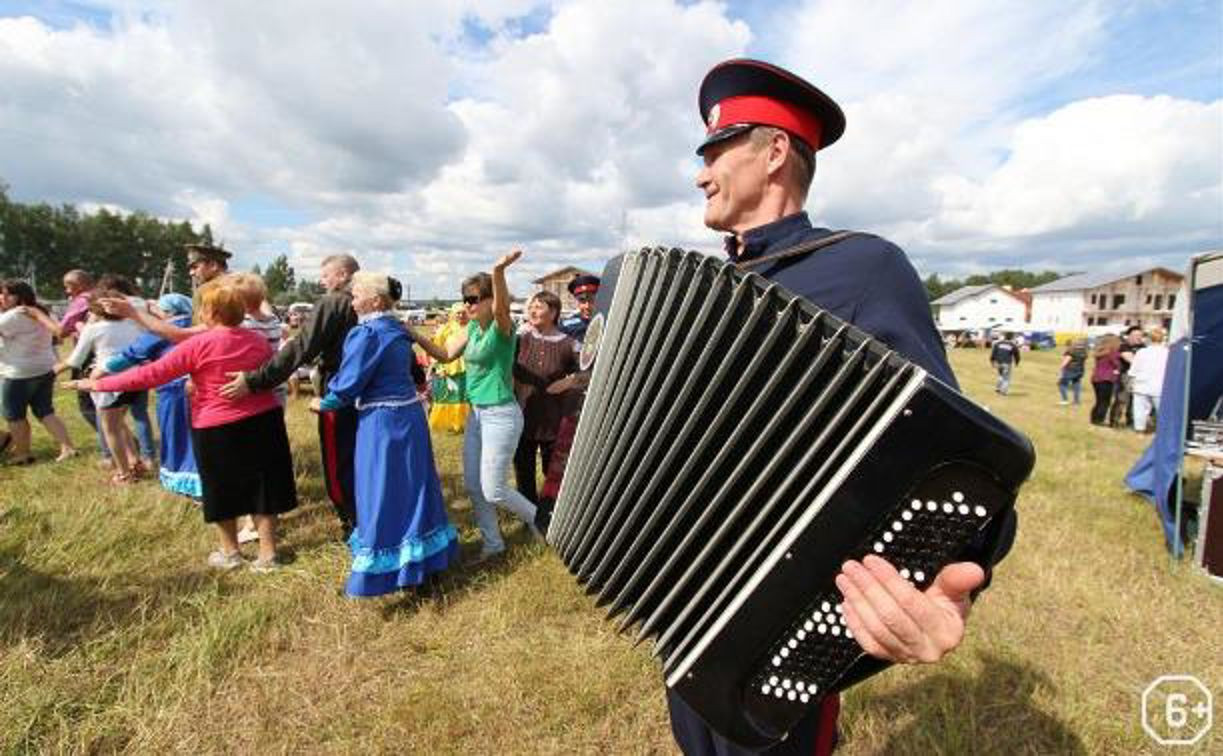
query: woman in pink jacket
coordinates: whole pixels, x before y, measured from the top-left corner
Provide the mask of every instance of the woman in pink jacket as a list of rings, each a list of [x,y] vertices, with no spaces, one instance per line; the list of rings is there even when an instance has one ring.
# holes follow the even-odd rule
[[[241,291],[221,278],[201,286],[199,317],[209,329],[190,338],[156,362],[112,376],[91,380],[71,381],[64,385],[75,390],[134,391],[156,386],[189,374],[195,389],[192,400],[192,437],[202,485],[204,521],[216,525],[221,548],[208,556],[209,566],[229,570],[244,564],[236,537],[236,517],[252,514],[260,535],[258,559],[250,566],[257,572],[271,571],[277,567],[275,533],[278,515],[296,507],[294,474],[282,409],[273,392],[255,393],[234,401],[222,398],[218,392],[233,372],[258,369],[272,354],[264,336],[240,327],[246,308]]]

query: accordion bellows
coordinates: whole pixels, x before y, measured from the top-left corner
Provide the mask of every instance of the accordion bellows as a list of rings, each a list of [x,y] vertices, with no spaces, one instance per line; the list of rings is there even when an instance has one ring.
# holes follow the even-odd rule
[[[648,248],[626,255],[609,265],[582,357],[594,369],[548,538],[570,570],[622,626],[652,641],[670,686],[717,732],[743,745],[759,747],[777,741],[825,695],[845,685],[848,670],[864,656],[844,621],[833,579],[845,559],[879,553],[919,588],[970,546],[1013,501],[1034,460],[1031,443],[977,405],[867,335],[765,279],[699,253]]]

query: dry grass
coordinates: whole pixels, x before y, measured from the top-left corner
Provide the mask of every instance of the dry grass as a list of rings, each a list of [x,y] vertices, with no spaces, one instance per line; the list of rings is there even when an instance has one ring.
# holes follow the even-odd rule
[[[347,561],[319,483],[312,421],[300,402],[289,412],[305,505],[284,522],[285,541],[293,563],[279,575],[213,574],[201,565],[212,539],[192,507],[148,484],[121,490],[108,487],[91,459],[0,470],[0,746],[3,752],[668,752],[672,749],[658,674],[644,651],[615,636],[549,553],[507,522],[512,556],[492,569],[451,572],[440,595],[430,600],[391,598],[356,603],[340,595]],[[1219,590],[1186,567],[1168,562],[1151,507],[1126,493],[1120,479],[1144,444],[1136,435],[1089,427],[1085,409],[1056,406],[1054,355],[1033,355],[1018,369],[1012,397],[995,398],[984,352],[968,350],[952,356],[967,391],[1033,436],[1040,456],[1035,477],[1022,492],[1019,542],[977,607],[965,647],[939,666],[891,670],[849,693],[843,720],[845,753],[1128,753],[1154,749],[1138,725],[1139,692],[1160,673],[1191,673],[1217,687],[1223,677],[1215,635],[1223,620]],[[459,477],[458,438],[435,439],[445,490],[468,553],[477,547]],[[77,439],[87,436],[67,396],[59,404]],[[45,436],[36,435],[43,459],[51,455]],[[1222,742],[1216,732],[1200,746],[1206,751]]]

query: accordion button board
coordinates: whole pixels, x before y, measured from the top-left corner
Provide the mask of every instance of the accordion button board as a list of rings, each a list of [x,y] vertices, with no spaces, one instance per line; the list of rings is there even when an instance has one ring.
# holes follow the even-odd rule
[[[939,569],[979,546],[993,524],[1008,513],[1035,460],[1031,442],[980,407],[871,337],[764,278],[695,252],[645,248],[609,263],[581,361],[593,371],[548,538],[570,571],[623,630],[652,643],[668,684],[717,732],[742,745],[759,748],[780,740],[827,695],[886,665],[868,659],[846,625],[834,579],[844,560],[877,553],[920,589],[928,585]]]

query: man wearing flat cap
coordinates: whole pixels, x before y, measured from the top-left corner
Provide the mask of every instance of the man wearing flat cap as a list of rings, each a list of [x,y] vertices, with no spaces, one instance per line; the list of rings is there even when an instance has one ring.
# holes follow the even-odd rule
[[[707,136],[696,152],[705,162],[695,181],[706,197],[704,220],[709,228],[726,233],[725,250],[734,263],[782,285],[843,320],[853,323],[950,385],[957,385],[928,308],[924,287],[901,249],[876,235],[814,227],[803,210],[815,172],[815,155],[841,138],[847,124],[841,108],[818,88],[784,69],[756,60],[732,59],[713,67],[700,86],[698,105]],[[846,562],[836,580],[850,630],[868,655],[862,670],[881,661],[925,664],[939,660],[961,643],[973,593],[986,583],[986,570],[1006,553],[1014,534],[1014,518],[1000,518],[995,530],[962,561],[946,566],[923,592],[905,579],[884,559],[872,556]],[[839,699],[831,694],[768,753],[830,753],[835,744]],[[673,732],[678,744],[688,754],[731,754],[747,752],[713,733],[677,695],[667,692]]]
[[[594,312],[594,305],[600,282],[599,277],[589,274],[579,274],[570,281],[567,287],[570,293],[575,297],[578,307],[577,313],[562,320],[559,324],[560,330],[580,343],[584,341],[587,329]]]

